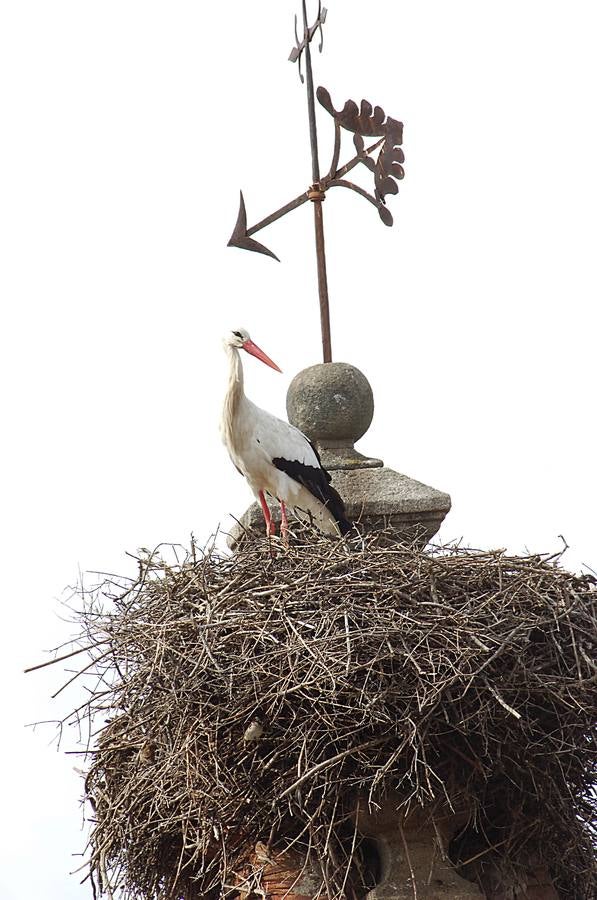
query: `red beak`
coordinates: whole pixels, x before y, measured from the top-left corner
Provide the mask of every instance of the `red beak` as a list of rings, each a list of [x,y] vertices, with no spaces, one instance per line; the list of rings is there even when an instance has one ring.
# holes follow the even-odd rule
[[[255,357],[278,372],[283,372],[252,340],[248,340],[243,343],[242,348],[251,355]]]

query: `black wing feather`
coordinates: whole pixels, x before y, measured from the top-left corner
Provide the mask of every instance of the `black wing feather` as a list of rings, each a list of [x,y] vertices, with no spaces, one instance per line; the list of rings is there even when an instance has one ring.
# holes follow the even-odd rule
[[[321,470],[326,478],[328,483],[330,483],[332,479],[330,474],[323,467],[321,461],[320,455],[314,443],[307,439],[308,442],[315,455],[318,462]]]

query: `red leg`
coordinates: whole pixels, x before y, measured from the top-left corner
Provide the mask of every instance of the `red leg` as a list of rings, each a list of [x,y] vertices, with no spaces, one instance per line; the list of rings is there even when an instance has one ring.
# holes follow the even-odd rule
[[[288,524],[285,503],[282,501],[280,501],[281,513],[281,533],[284,543],[288,546]]]
[[[266,525],[266,532],[268,537],[275,532],[275,526],[272,520],[270,511],[267,504],[263,491],[259,491],[258,495],[259,499],[262,509]]]

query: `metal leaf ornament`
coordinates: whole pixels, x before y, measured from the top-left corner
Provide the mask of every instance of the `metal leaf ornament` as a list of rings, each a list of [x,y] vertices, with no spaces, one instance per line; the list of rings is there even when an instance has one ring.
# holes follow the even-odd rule
[[[384,224],[391,226],[394,219],[385,205],[385,197],[389,194],[397,194],[399,189],[397,182],[404,177],[404,154],[401,148],[403,137],[403,123],[385,114],[384,110],[379,106],[374,107],[366,100],[362,100],[360,108],[353,100],[346,101],[343,109],[338,111],[334,107],[329,93],[326,88],[319,86],[316,95],[319,102],[334,119],[337,125],[354,134],[353,140],[360,161],[373,172],[375,187],[374,195],[379,214]],[[373,160],[364,146],[364,137],[382,137],[383,141],[377,160]],[[343,183],[333,174],[328,186]],[[348,182],[343,182],[344,186],[357,187]],[[368,194],[366,199],[372,199]]]

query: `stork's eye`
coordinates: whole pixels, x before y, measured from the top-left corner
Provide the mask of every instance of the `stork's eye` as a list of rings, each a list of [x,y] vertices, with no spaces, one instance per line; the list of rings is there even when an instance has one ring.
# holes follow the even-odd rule
[[[233,334],[240,339],[243,337],[241,333],[237,331],[234,331]]]

